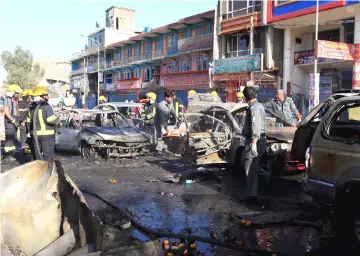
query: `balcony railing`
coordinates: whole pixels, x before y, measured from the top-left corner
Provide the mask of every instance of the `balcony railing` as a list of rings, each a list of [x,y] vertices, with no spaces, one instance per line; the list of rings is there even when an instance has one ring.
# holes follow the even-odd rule
[[[180,53],[188,52],[193,51],[199,50],[212,48],[213,46],[213,34],[211,33],[209,34],[201,35],[188,38],[182,39],[178,41],[178,48],[177,52]]]
[[[160,49],[159,51],[153,51],[125,58],[121,60],[114,60],[108,65],[107,63],[107,68],[114,67],[116,67],[130,65],[133,63],[137,62],[150,60],[163,57],[163,53]]]
[[[250,49],[248,49],[244,50],[234,51],[226,52],[225,57],[227,58],[238,57],[243,56],[250,55]],[[264,53],[265,53],[265,48],[254,48],[253,53],[253,54]]]
[[[178,47],[167,47],[167,50],[166,55],[168,56],[172,55],[177,54],[178,50]]]
[[[262,5],[260,1],[255,1],[258,2],[253,5],[248,6],[244,8],[232,11],[228,11],[226,15],[225,13],[223,16],[223,19],[227,19],[244,15],[251,14],[251,13],[261,11],[262,7]]]
[[[81,67],[75,70],[71,70],[71,73],[72,75],[84,73],[85,72],[86,74],[87,70],[85,67]]]

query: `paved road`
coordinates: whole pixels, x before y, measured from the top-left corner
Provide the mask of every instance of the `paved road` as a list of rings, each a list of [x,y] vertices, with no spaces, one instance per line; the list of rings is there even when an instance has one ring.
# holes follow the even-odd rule
[[[250,212],[276,212],[275,217],[282,219],[280,212],[295,212],[300,209],[296,201],[311,202],[310,198],[304,195],[301,185],[298,183],[299,175],[282,179],[273,180],[270,186],[262,184],[260,194],[274,198],[288,199],[284,202],[264,199],[257,205],[248,205],[244,202],[245,190],[245,184],[241,175],[224,168],[215,167],[198,170],[194,167],[184,167],[179,159],[172,157],[157,157],[149,156],[131,159],[105,161],[101,159],[90,161],[77,156],[63,155],[58,157],[64,168],[80,189],[90,190],[115,203],[119,206],[133,212],[140,222],[149,227],[171,232],[183,232],[191,230],[193,235],[209,237],[210,233],[216,232],[218,237],[227,236],[229,232],[243,240],[246,246],[254,247],[283,252],[293,256],[319,249],[314,255],[325,253],[323,243],[331,244],[332,234],[326,221],[322,220],[320,229],[316,218],[305,226],[282,224],[271,225],[238,230],[238,220],[229,220],[229,213],[234,213],[241,216]],[[226,251],[203,244],[197,246],[208,255],[241,255],[230,250]],[[89,206],[96,212],[107,207],[97,199],[85,194]],[[163,181],[176,174],[184,175],[180,183],[170,183]],[[3,171],[19,164],[15,161],[5,160],[2,165]],[[138,232],[132,231],[133,236],[141,240],[148,239]],[[192,180],[196,179],[199,183],[187,184],[182,183],[185,178]],[[117,183],[110,183],[108,179],[115,179]],[[306,209],[310,213],[314,209]],[[323,235],[328,238],[322,240]]]

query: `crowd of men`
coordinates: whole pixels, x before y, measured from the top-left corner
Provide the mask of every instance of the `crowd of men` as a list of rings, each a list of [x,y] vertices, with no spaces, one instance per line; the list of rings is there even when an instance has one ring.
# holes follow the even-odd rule
[[[48,103],[49,97],[48,92],[48,88],[44,86],[38,86],[31,90],[23,90],[18,84],[12,84],[8,87],[4,101],[4,115],[5,135],[4,156],[13,156],[16,151],[16,144],[20,143],[23,148],[27,143],[32,153],[33,159],[38,160],[42,159],[47,161],[54,158],[55,144],[55,131],[56,117],[51,106]],[[247,103],[248,107],[245,116],[243,130],[243,134],[246,138],[245,145],[241,161],[246,173],[247,181],[247,192],[248,200],[252,202],[258,200],[258,184],[257,175],[261,172],[259,162],[266,149],[266,129],[265,108],[269,109],[279,117],[291,124],[295,125],[297,120],[301,120],[301,116],[295,106],[291,98],[286,97],[284,91],[278,90],[274,99],[264,104],[259,103],[257,99],[257,90],[253,87],[245,87],[244,91],[236,93],[237,103]],[[163,153],[167,151],[165,145],[161,138],[169,133],[169,125],[171,122],[175,123],[183,120],[185,108],[181,100],[176,97],[176,92],[167,90],[166,89],[163,100],[157,103],[157,96],[153,91],[146,94],[146,105],[142,116],[144,124],[149,130],[152,135],[152,142],[154,153]],[[193,90],[188,91],[188,99],[190,100],[193,95],[198,94]],[[99,98],[99,103],[104,103],[108,100],[102,94]],[[214,96],[219,96],[215,90],[209,93]]]

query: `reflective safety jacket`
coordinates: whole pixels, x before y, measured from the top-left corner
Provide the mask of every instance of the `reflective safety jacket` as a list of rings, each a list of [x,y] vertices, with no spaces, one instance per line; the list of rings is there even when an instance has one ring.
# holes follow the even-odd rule
[[[44,102],[38,104],[41,104],[38,110],[36,122],[36,135],[39,136],[55,136],[55,132],[56,116],[55,116],[52,108],[48,103]],[[34,133],[33,126],[33,120],[35,111],[37,104],[33,104],[34,105],[31,105],[28,112],[27,121],[29,124],[30,133],[32,134]]]
[[[150,125],[154,124],[154,119],[156,114],[157,104],[155,103],[153,104],[151,104],[147,105],[147,107],[144,113],[145,113],[144,122],[145,124]]]
[[[180,99],[176,98],[173,100],[173,104],[175,111],[177,117],[182,116],[184,113],[184,106]]]

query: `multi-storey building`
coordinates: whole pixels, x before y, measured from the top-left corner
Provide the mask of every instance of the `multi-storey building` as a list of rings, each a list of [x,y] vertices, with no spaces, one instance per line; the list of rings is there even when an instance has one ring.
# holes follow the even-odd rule
[[[104,80],[103,71],[111,64],[112,56],[112,51],[108,50],[107,46],[119,41],[125,40],[134,35],[134,10],[113,6],[105,11],[106,15],[105,21],[106,27],[98,30],[88,35],[88,42],[82,50],[74,55],[71,62],[70,86],[73,94],[79,98],[83,95],[83,104],[87,104],[91,108],[95,105],[98,86],[98,81],[100,85],[100,89],[105,89],[105,81],[109,82],[109,79]]]
[[[187,104],[187,90],[192,89],[204,92],[210,86],[209,64],[212,60],[213,46],[213,38],[214,10],[184,18],[174,23],[153,29],[147,27],[143,32],[130,34],[133,29],[133,23],[134,11],[125,8],[111,7],[107,12],[107,27],[89,35],[89,41],[84,52],[72,59],[71,85],[74,92],[84,92],[88,99],[86,104],[91,108],[96,102],[97,83],[99,78],[101,93],[108,94],[110,101],[136,100],[143,96],[150,90],[158,93],[158,100],[163,99],[164,88],[177,91],[177,96]],[[100,67],[97,67],[97,60],[98,50],[100,50]],[[113,9],[112,17],[108,14]],[[118,20],[128,20],[123,22]],[[128,18],[124,19],[125,14]]]
[[[267,23],[272,25],[284,31],[284,35],[282,75],[282,87],[290,93],[298,93],[306,95],[306,104],[308,101],[311,108],[318,103],[315,101],[322,101],[336,90],[343,89],[360,88],[360,79],[358,66],[360,47],[360,6],[359,1],[338,0],[324,1],[319,1],[318,30],[318,42],[315,41],[316,7],[316,1],[273,1],[267,0]],[[320,79],[318,92],[314,92],[314,66],[315,58],[317,58],[317,73],[319,73]],[[317,50],[317,56],[315,56],[315,50]]]
[[[266,8],[264,8],[264,1],[247,0],[243,1],[227,0],[218,2],[216,13],[215,29],[216,39],[214,42],[214,64],[212,72],[214,83],[217,87],[225,88],[225,92],[227,101],[235,101],[237,92],[247,85],[252,85],[259,86],[260,90],[258,96],[261,101],[265,101],[275,96],[275,91],[279,84],[279,68],[281,64],[282,58],[280,58],[282,51],[282,31],[266,25]]]
[[[105,82],[106,86],[105,90],[109,95],[110,101],[115,101],[136,100],[144,96],[147,91],[156,91],[158,94],[158,100],[163,100],[163,89],[166,88],[176,90],[178,97],[187,103],[187,91],[190,89],[200,90],[205,90],[209,87],[210,79],[208,70],[209,64],[212,60],[213,36],[213,27],[214,11],[207,12],[184,18],[177,22],[153,29],[145,28],[144,32],[129,38],[128,40],[120,41],[109,46],[106,48],[112,53],[112,59],[105,72]]]

